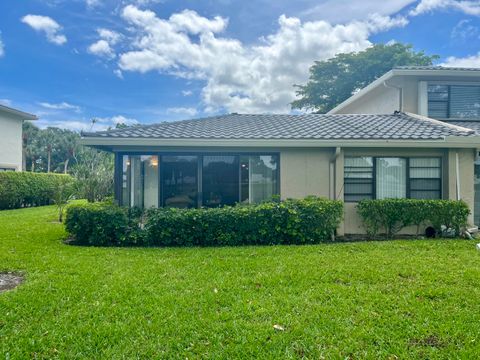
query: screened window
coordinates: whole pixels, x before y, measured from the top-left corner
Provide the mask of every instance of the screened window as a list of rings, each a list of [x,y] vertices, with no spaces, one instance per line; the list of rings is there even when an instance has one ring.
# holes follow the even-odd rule
[[[409,162],[409,167],[410,197],[418,199],[441,199],[441,158],[411,158]]]
[[[344,178],[345,176],[344,185],[344,197],[346,202],[356,202],[365,199],[373,199],[373,157],[346,157],[345,159]]]
[[[480,119],[480,86],[464,85],[428,85],[428,116],[433,118],[442,119]]]
[[[233,205],[238,202],[239,194],[239,174],[238,157],[234,156],[212,156],[203,156],[203,169],[202,182],[203,186],[202,190],[203,194],[203,206],[209,207],[213,207],[221,205]]]
[[[344,198],[346,202],[356,202],[365,199],[407,198],[424,199],[441,199],[442,195],[442,172],[441,163],[442,161],[440,157],[417,157],[413,158],[395,157],[346,157],[344,171]]]

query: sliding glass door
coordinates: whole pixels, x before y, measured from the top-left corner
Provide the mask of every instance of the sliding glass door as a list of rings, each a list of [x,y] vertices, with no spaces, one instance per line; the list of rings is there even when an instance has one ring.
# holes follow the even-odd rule
[[[149,208],[161,206],[182,208],[207,207],[214,207],[239,203],[257,203],[271,198],[279,193],[279,155],[255,154],[209,154],[202,155],[173,155],[167,154],[145,155],[124,155],[117,171],[117,179],[121,182],[119,194],[122,206]]]
[[[162,156],[161,159],[162,186],[161,185],[162,192],[163,206],[167,207],[188,208],[197,207],[198,203],[198,156]]]
[[[238,156],[222,155],[217,156],[213,155],[203,156],[202,183],[202,192],[203,194],[202,205],[206,207],[216,207],[222,205],[233,205],[239,201],[239,171]]]

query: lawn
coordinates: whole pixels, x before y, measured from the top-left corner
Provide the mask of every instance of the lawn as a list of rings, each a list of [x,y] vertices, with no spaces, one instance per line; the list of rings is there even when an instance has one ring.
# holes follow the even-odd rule
[[[475,248],[475,242],[463,240],[430,240],[325,244],[312,246],[243,247],[233,248],[94,248],[63,245],[65,233],[61,224],[55,223],[56,213],[53,207],[0,211],[0,271],[13,270],[26,274],[26,281],[15,290],[0,293],[0,340],[1,358],[216,358],[446,358],[476,358],[480,352],[480,253]],[[275,324],[285,330],[274,329]]]

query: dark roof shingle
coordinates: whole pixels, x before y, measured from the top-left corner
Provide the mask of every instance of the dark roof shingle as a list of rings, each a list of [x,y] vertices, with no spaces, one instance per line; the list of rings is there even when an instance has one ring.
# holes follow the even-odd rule
[[[164,139],[313,139],[330,140],[347,139],[370,140],[399,140],[403,139],[414,140],[438,140],[448,136],[475,136],[475,131],[404,113],[397,113],[385,115],[339,114],[334,115],[316,114],[290,115],[274,115],[232,114],[199,119],[160,123],[92,133],[82,133],[83,137],[112,138],[141,138]]]

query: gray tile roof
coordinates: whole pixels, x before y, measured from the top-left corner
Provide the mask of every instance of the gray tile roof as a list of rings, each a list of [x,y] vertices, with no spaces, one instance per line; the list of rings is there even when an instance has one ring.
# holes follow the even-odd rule
[[[334,115],[316,114],[292,115],[274,115],[232,114],[198,119],[139,126],[92,133],[83,133],[82,137],[113,138],[188,139],[307,139],[336,140],[340,139],[379,140],[397,139],[422,140],[440,140],[447,136],[475,136],[474,131],[425,118],[403,113],[385,115],[339,114]]]
[[[477,121],[473,120],[469,121],[459,120],[448,120],[450,121],[446,121],[446,123],[474,130],[479,136],[480,134],[480,120]]]
[[[398,66],[393,69],[406,70],[440,70],[453,71],[451,70],[460,71],[480,71],[480,68],[474,68],[458,67],[454,67],[434,66]]]

